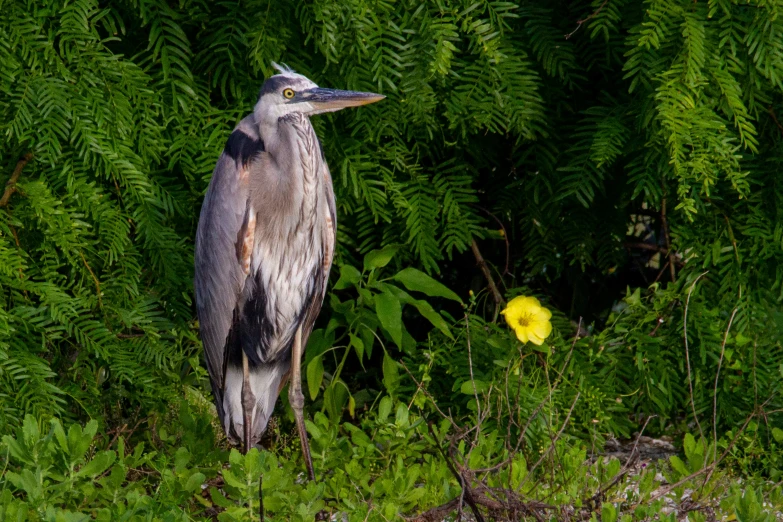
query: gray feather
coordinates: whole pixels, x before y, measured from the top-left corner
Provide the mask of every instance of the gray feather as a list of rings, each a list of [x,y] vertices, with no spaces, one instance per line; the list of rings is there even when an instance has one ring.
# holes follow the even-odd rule
[[[245,276],[236,257],[236,238],[242,224],[249,195],[248,181],[242,182],[241,177],[244,168],[241,161],[237,161],[224,150],[217,163],[202,206],[195,244],[195,295],[201,335],[215,398],[223,398],[223,372],[226,340],[231,326],[233,311],[244,284]],[[237,128],[254,140],[261,141],[249,116]]]
[[[281,388],[290,373],[292,345],[298,331],[305,346],[322,305],[335,249],[336,214],[332,180],[319,143],[308,116],[380,100],[381,95],[324,89],[287,68],[276,66],[281,72],[264,82],[252,114],[241,121],[230,137],[214,171],[201,212],[195,247],[195,284],[197,308],[207,364],[221,422],[231,441],[248,435],[247,445],[256,444],[265,430]],[[251,425],[245,434],[245,422]]]

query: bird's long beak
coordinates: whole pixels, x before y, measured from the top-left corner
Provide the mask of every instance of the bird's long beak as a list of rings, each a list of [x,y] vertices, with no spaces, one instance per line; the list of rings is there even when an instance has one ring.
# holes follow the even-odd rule
[[[314,88],[299,93],[293,101],[307,102],[313,107],[313,113],[331,112],[350,107],[365,105],[377,102],[386,97],[377,93],[350,91],[324,88]]]

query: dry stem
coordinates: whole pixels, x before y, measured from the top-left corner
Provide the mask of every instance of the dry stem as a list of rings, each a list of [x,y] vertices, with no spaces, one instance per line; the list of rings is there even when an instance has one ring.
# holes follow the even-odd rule
[[[495,311],[494,318],[497,318],[499,307],[503,304],[504,300],[495,283],[491,273],[481,253],[474,238],[471,243],[471,248],[478,265],[486,279],[495,304]]]
[[[687,317],[689,304],[691,296],[696,284],[709,271],[705,271],[697,277],[691,285],[686,300],[683,323],[684,339],[686,359],[686,364],[688,376],[688,382],[690,397],[690,402],[695,421],[698,427],[701,438],[703,439],[704,437],[703,431],[699,422],[695,407],[691,368],[689,354],[689,346],[687,332]]]
[[[10,178],[6,184],[5,190],[0,200],[0,208],[5,207],[8,203],[12,194],[16,191],[16,184],[24,167],[33,157],[33,153],[26,153],[18,162]]]

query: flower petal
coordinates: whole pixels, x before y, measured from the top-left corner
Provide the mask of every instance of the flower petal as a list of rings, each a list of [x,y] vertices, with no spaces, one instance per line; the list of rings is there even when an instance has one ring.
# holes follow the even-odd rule
[[[532,313],[534,320],[539,321],[547,321],[551,319],[552,315],[551,311],[544,307],[540,307]]]
[[[507,323],[510,327],[515,328],[518,326],[520,318],[526,313],[526,306],[520,303],[524,298],[517,297],[509,302],[506,308],[502,312]]]
[[[529,308],[540,307],[540,303],[538,299],[532,296],[526,296],[522,298],[524,302],[522,303],[525,307]]]
[[[525,296],[518,296],[508,302],[507,309],[518,309],[524,311],[524,310],[534,306],[540,306],[539,302],[535,297]]]
[[[551,334],[552,330],[552,324],[548,321],[536,321],[529,327],[532,333],[531,337],[534,336],[541,338],[542,340],[546,338]]]
[[[538,299],[532,296],[517,296],[509,301],[501,313],[509,326],[514,330],[519,341],[523,343],[530,341],[537,345],[541,345],[544,339],[551,334],[552,327],[549,321],[552,316],[551,311],[541,305]]]

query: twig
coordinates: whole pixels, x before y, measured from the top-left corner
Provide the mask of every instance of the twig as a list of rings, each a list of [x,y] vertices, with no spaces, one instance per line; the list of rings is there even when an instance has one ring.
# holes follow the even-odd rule
[[[147,334],[143,333],[133,333],[131,334],[119,333],[115,337],[122,339],[127,339],[144,337]]]
[[[648,416],[636,439],[633,447],[631,453],[631,457],[637,450],[638,444],[643,433],[651,419],[659,417],[656,415]],[[630,455],[629,458],[626,462],[625,466],[627,467],[630,460]]]
[[[717,457],[717,390],[720,373],[724,357],[727,338],[734,319],[738,311],[738,307],[735,307],[729,319],[724,335],[722,343],[718,366],[716,372],[713,393],[713,439],[714,443],[713,454],[713,460]]]
[[[451,415],[446,415],[439,407],[436,402],[434,398],[422,384],[420,384],[410,371],[402,360],[399,360],[399,363],[414,382],[417,386],[420,391],[428,398],[436,410],[444,419],[448,420],[454,429],[458,431],[459,426],[455,423]]]
[[[577,20],[577,26],[572,32],[565,35],[565,39],[567,40],[580,29],[583,24],[596,17],[604,7],[607,4],[608,0],[604,0],[602,4],[599,7],[599,8],[586,18],[581,20]]]
[[[778,120],[773,110],[773,107],[770,105],[768,108],[768,112],[772,118],[774,122],[779,129],[782,135],[783,133],[783,126]]]
[[[688,375],[688,383],[690,395],[690,401],[695,421],[698,427],[701,438],[704,439],[703,431],[699,422],[695,407],[691,368],[689,354],[689,346],[687,332],[687,317],[690,298],[696,284],[709,271],[705,271],[697,277],[691,285],[686,300],[683,323],[684,339],[686,359],[686,364]]]
[[[18,178],[19,178],[24,167],[33,157],[32,153],[28,152],[19,160],[10,178],[6,184],[6,187],[2,197],[0,199],[0,207],[5,207],[8,203],[11,196],[16,190],[16,185]]]
[[[417,382],[406,368],[406,370],[414,381],[417,386],[416,392],[413,393],[410,401],[407,406],[407,409],[410,410],[415,401],[417,395],[422,389],[424,385],[424,382]],[[431,368],[434,359],[430,358],[429,368]]]
[[[9,228],[11,231],[15,241],[17,248],[21,250],[22,249],[16,228],[9,224]],[[18,271],[20,281],[24,281],[24,273],[20,264]],[[29,297],[27,290],[23,289],[23,294],[27,300]]]
[[[79,253],[83,262],[85,266],[89,272],[93,280],[96,287],[96,294],[100,308],[102,308],[102,303],[100,282],[91,268],[88,263],[83,253],[80,251]]]
[[[724,218],[726,222],[728,235],[733,247],[735,255],[735,259],[738,265],[740,264],[740,259],[736,239],[733,233],[733,230],[731,226],[730,221],[728,216],[724,214]]]
[[[708,481],[717,465],[721,463],[728,453],[732,450],[738,439],[747,427],[751,420],[759,414],[758,410],[750,415],[719,458],[711,464],[671,485],[660,488],[646,502],[651,502],[667,494],[671,491],[684,484],[694,478],[708,472],[704,485]],[[641,500],[633,506],[630,511],[632,511],[641,504]],[[772,399],[773,395],[762,404],[762,408]]]
[[[432,508],[425,512],[413,518],[408,518],[409,522],[439,522],[446,519],[447,515],[456,509],[459,502],[460,502],[460,497],[453,499],[442,505]]]
[[[580,392],[577,392],[576,396],[564,421],[560,429],[554,438],[552,443],[529,470],[525,478],[520,486],[520,489],[524,485],[533,474],[535,470],[548,455],[552,450],[565,428],[567,426],[576,404],[580,396]]]
[[[665,271],[670,265],[670,260],[667,259],[666,263],[665,263],[653,282],[653,283],[657,283],[660,279],[662,275]]]
[[[496,320],[499,308],[503,303],[505,301],[496,286],[489,269],[481,253],[474,238],[471,243],[471,248],[477,263],[488,283],[489,288],[495,302],[495,318]]]
[[[666,199],[663,197],[662,204],[661,217],[664,234],[669,260],[669,265],[672,282],[676,282],[675,265],[675,259],[674,254],[671,249],[668,221],[667,222]]]
[[[466,326],[466,337],[468,354],[469,370],[471,381],[473,387],[474,397],[476,401],[477,417],[480,420],[482,416],[481,413],[481,407],[477,392],[473,370],[471,346],[470,333],[470,328],[468,315],[466,314],[464,318]],[[477,442],[480,435],[480,422],[478,422],[476,426],[476,434],[474,440]]]
[[[501,275],[511,275],[513,278],[513,275],[510,271],[510,244],[505,226],[500,219],[496,217],[493,213],[486,209],[482,207],[477,205],[477,209],[478,208],[489,215],[491,217],[497,222],[503,232],[503,237],[505,242],[506,250],[506,261],[503,274]]]
[[[646,427],[651,419],[657,417],[657,415],[650,415],[645,421],[645,422],[637,436],[631,451],[624,465],[614,478],[604,487],[599,489],[597,493],[588,499],[583,500],[583,504],[596,504],[604,499],[607,492],[620,482],[630,469],[632,463],[637,461],[639,457],[637,450],[640,439]]]
[[[451,459],[446,455],[438,438],[432,429],[432,425],[428,423],[427,425],[431,435],[435,441],[438,450],[453,475],[454,475],[461,487],[462,491],[458,508],[461,508],[463,494],[466,501],[470,507],[477,521],[484,522],[484,519],[474,500],[472,491],[464,476],[460,473],[458,473]]]
[[[664,317],[658,317],[656,321],[656,325],[653,329],[648,335],[651,337],[654,337],[660,327],[665,321]]]
[[[553,390],[557,389],[573,354],[575,345],[579,338],[579,330],[581,327],[582,321],[582,317],[580,316],[577,330],[568,355],[552,386]],[[514,450],[514,453],[518,452],[526,432],[534,418],[535,418],[546,403],[551,400],[551,396],[539,403],[528,418],[520,433],[520,435]],[[510,461],[512,456],[507,460]],[[517,397],[517,405],[518,403],[518,395]]]
[[[521,519],[518,515],[527,515],[535,517],[537,521],[543,522],[545,518],[541,516],[540,511],[546,510],[551,511],[559,511],[558,507],[536,501],[522,502],[520,498],[515,492],[501,488],[486,488],[488,492],[496,495],[501,494],[508,500],[505,504],[490,498],[480,492],[473,491],[475,503],[494,511],[504,511],[516,515],[512,520]],[[407,522],[439,522],[445,519],[449,513],[458,508],[459,498],[458,497],[414,517],[407,518]]]
[[[145,419],[138,419],[141,407],[140,405],[136,411],[133,419],[137,421],[134,426],[130,429],[129,433],[129,437],[133,434],[138,427]],[[128,427],[125,423],[122,427],[117,429],[115,434],[110,442],[106,448],[110,448],[124,431]]]
[[[654,244],[639,242],[624,242],[623,246],[628,249],[637,249],[648,250],[661,253],[665,255],[668,254],[668,249]]]
[[[520,433],[520,436],[514,449],[510,453],[509,457],[491,467],[474,469],[474,472],[479,473],[485,473],[498,470],[512,461],[514,456],[519,450],[521,443],[524,439],[524,435],[533,419],[536,417],[542,408],[548,401],[546,398],[544,401],[540,402],[533,412],[532,412]]]

